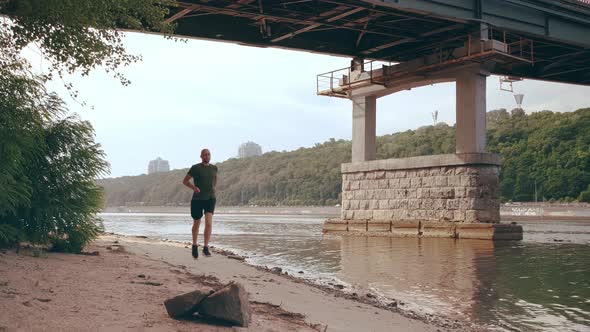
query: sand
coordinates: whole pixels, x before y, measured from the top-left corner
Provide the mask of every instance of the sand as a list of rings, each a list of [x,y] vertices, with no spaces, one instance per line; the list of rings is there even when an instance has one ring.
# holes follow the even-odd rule
[[[114,235],[103,235],[87,248],[88,252],[98,251],[98,256],[39,252],[30,248],[22,250],[18,256],[14,250],[0,253],[0,330],[80,330],[203,331],[425,331],[440,331],[448,329],[404,316],[399,313],[341,296],[287,277],[271,273],[217,253],[210,257],[201,257],[195,261],[190,255],[190,249],[183,244]],[[248,329],[238,329],[203,319],[175,320],[168,316],[163,305],[164,299],[202,287],[216,288],[230,281],[242,282],[249,294],[253,309],[252,323]]]

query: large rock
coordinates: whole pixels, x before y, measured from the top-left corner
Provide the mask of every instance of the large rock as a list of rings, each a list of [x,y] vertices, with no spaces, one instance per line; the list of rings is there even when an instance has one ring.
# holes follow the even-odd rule
[[[210,294],[214,292],[211,290],[197,290],[191,292],[180,295],[166,300],[164,304],[169,315],[174,318],[177,318],[195,313],[197,311],[198,305]]]
[[[242,285],[238,283],[232,282],[210,295],[199,304],[198,309],[199,314],[224,320],[243,327],[247,327],[251,317],[251,311],[247,293]]]

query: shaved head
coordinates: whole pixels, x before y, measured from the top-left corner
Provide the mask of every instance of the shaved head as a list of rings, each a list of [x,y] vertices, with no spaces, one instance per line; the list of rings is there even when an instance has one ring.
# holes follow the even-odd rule
[[[203,149],[202,148],[200,156],[204,164],[208,164],[211,158],[211,155],[209,149],[205,149],[207,148]]]

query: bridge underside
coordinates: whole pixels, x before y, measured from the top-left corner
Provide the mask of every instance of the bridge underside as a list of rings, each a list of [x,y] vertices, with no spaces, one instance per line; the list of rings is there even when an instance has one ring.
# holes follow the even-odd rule
[[[340,219],[324,223],[324,233],[348,235],[417,236],[488,239],[522,239],[522,226],[500,224],[499,208],[500,204],[499,186],[500,158],[486,152],[486,77],[492,74],[508,76],[508,80],[527,78],[590,85],[590,6],[574,0],[381,0],[289,0],[281,1],[259,0],[194,0],[182,3],[169,20],[178,24],[176,34],[192,37],[226,41],[255,46],[293,49],[354,58],[350,67],[318,75],[317,94],[347,98],[352,101],[352,163],[342,164],[342,211]],[[407,89],[441,82],[456,82],[456,154],[398,159],[376,160],[376,107],[378,98]]]
[[[371,59],[402,63],[437,52],[452,58],[453,50],[465,46],[465,37],[480,32],[482,22],[486,22],[492,39],[503,40],[507,44],[524,44],[524,50],[531,62],[499,62],[490,72],[494,74],[586,85],[590,84],[590,6],[574,0],[547,1],[511,0],[388,0],[382,1],[360,0],[286,0],[282,1],[256,0],[185,0],[173,9],[173,14],[169,19],[177,24],[176,35],[230,42],[253,46],[286,48],[333,55]]]

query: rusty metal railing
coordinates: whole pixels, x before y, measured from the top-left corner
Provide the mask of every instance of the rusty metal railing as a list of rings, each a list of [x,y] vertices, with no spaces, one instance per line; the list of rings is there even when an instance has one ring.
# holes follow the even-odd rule
[[[393,65],[395,63],[379,60],[363,60],[363,71],[353,71],[351,67],[342,68],[317,75],[317,80],[316,93],[319,95],[325,95],[337,97],[347,97],[347,92],[353,85],[368,84],[380,84],[383,83],[377,80],[375,75],[376,71],[385,67]]]
[[[429,63],[419,68],[422,73],[434,70],[445,64],[454,65],[466,61],[477,61],[484,58],[502,56],[510,61],[534,63],[534,42],[517,34],[489,27],[484,31],[478,31],[470,34],[449,38],[436,45],[429,45],[411,51],[422,56],[432,56]],[[316,94],[322,95],[347,98],[349,89],[370,84],[385,84],[385,80],[392,79],[408,73],[402,68],[396,67],[394,62],[389,62],[381,60],[364,60],[363,65],[364,70],[354,71],[350,67],[338,69],[317,75]],[[466,48],[462,51],[458,52],[462,47]]]

